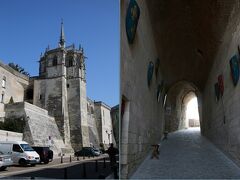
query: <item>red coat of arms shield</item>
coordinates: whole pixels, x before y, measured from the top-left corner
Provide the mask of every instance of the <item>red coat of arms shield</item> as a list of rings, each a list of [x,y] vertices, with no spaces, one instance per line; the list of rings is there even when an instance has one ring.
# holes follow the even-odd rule
[[[224,86],[223,75],[222,74],[218,76],[218,81],[219,89],[221,96],[223,96],[224,90]]]

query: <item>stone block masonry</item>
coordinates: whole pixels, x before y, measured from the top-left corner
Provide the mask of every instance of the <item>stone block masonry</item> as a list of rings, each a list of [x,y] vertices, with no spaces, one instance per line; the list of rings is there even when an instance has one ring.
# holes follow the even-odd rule
[[[87,106],[86,87],[86,83],[79,78],[69,78],[67,81],[68,86],[67,91],[67,98],[68,108],[69,121],[71,137],[71,143],[74,150],[79,150],[83,147],[86,146],[90,146],[89,141],[88,123],[87,110]]]
[[[18,133],[10,131],[0,130],[0,137],[1,141],[22,141],[23,135],[23,133]]]
[[[153,33],[151,27],[150,18],[147,10],[146,1],[142,0],[137,1],[141,12],[135,37],[133,44],[129,44],[127,40],[125,22],[127,8],[130,0],[126,0],[121,2],[121,66],[120,91],[122,98],[125,102],[124,113],[122,119],[121,136],[121,177],[126,178],[130,177],[137,167],[143,160],[150,149],[152,144],[156,144],[161,137],[163,132],[164,120],[163,114],[164,110],[161,102],[157,102],[156,91],[157,91],[157,87],[163,79],[161,75],[161,69],[159,69],[157,76],[153,75],[150,86],[148,88],[147,77],[148,65],[151,60],[154,64],[158,56],[154,41]]]
[[[235,1],[228,24],[225,32],[221,39],[221,43],[214,59],[214,62],[203,92],[203,122],[201,125],[203,135],[207,137],[216,145],[228,155],[240,166],[240,137],[239,139],[240,125],[239,121],[240,113],[240,82],[234,87],[231,75],[231,71],[229,62],[231,58],[235,55],[239,56],[238,46],[240,45],[240,34],[239,36],[240,28],[239,2]],[[222,97],[217,103],[214,91],[214,85],[217,81],[218,75],[222,74],[224,79],[224,93]]]
[[[17,103],[5,105],[6,117],[7,118],[14,118],[21,119],[26,122],[25,127],[23,134],[23,140],[28,142],[30,145],[41,146],[50,146],[50,148],[54,151],[54,155],[56,155],[60,153],[69,153],[73,152],[71,148],[71,147],[65,145],[63,141],[61,136],[54,118],[48,115],[48,111],[34,105],[30,104],[26,102],[19,102],[21,103]]]
[[[54,117],[60,132],[65,144],[70,144],[70,137],[68,117],[68,108],[66,100],[66,79],[63,77],[55,77],[57,78],[47,79],[38,79],[34,81],[34,97],[33,101],[34,105],[38,106],[47,110],[50,116]]]

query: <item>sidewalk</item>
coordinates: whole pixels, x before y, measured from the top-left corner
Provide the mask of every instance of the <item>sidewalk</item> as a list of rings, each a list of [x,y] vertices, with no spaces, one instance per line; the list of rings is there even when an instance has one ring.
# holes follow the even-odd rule
[[[62,164],[61,162],[61,158],[57,158],[48,164],[38,164],[34,167],[29,166],[27,167],[15,166],[11,167],[6,171],[1,172],[0,174],[0,178],[17,178],[15,177],[22,178],[28,177],[33,178],[31,177],[38,178],[56,179],[71,178],[77,179],[84,178],[98,178],[100,174],[101,175],[107,176],[111,173],[110,164],[109,160],[108,155],[101,155],[101,156],[82,159],[84,158],[80,157],[78,161],[76,157],[71,157],[71,163],[70,161],[70,157],[66,157],[64,158]]]
[[[195,178],[202,179],[240,179],[240,168],[236,165],[209,141],[205,137],[201,136],[200,131],[195,128],[191,129],[178,131],[170,134],[169,135],[167,140],[161,142],[161,146],[159,159],[150,159],[150,153],[148,156],[133,175],[131,178],[136,179],[177,179],[191,179]]]

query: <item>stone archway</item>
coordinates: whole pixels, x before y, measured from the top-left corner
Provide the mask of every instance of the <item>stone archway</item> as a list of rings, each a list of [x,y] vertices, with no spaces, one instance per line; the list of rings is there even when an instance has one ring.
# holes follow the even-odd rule
[[[200,126],[201,124],[201,114],[202,110],[201,103],[201,94],[199,90],[193,83],[186,81],[179,81],[171,86],[168,91],[167,93],[167,97],[165,109],[165,130],[171,132],[182,129],[187,128],[188,128],[188,126],[186,122],[186,110],[187,102],[194,96],[196,96],[198,100],[198,106],[199,116]]]
[[[195,127],[199,127],[199,119],[198,104],[194,104],[197,103],[197,97],[195,93],[196,92],[191,91],[184,96],[182,104],[182,108],[183,120],[185,123],[186,128]]]

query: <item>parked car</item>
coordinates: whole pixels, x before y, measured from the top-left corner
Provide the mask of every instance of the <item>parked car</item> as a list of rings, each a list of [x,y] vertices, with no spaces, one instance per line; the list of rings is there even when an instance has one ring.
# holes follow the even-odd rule
[[[48,147],[32,146],[33,149],[39,154],[40,158],[40,162],[42,162],[46,164],[47,164],[53,160],[53,151],[48,148],[50,147]]]
[[[5,154],[4,153],[0,151],[0,170],[5,170],[5,169],[13,164],[13,162],[11,158],[11,155]]]
[[[78,157],[79,156],[99,156],[100,154],[100,152],[95,150],[93,149],[95,148],[89,147],[83,147],[82,150],[78,151],[77,151],[73,154]]]
[[[0,151],[1,151],[5,154],[6,154],[10,155],[14,164],[26,165],[29,164],[33,166],[40,162],[40,158],[38,154],[27,142],[23,141],[0,141]]]
[[[97,148],[93,148],[94,151],[100,155],[101,153],[102,155],[102,151],[101,150]]]

